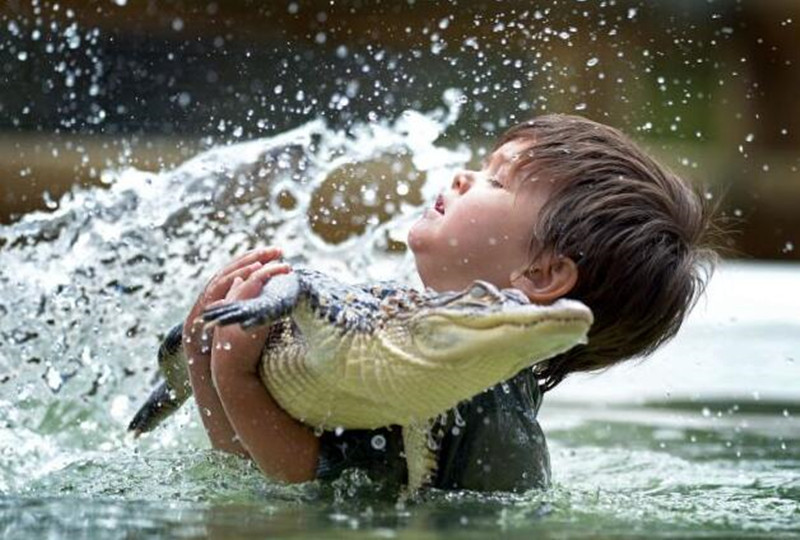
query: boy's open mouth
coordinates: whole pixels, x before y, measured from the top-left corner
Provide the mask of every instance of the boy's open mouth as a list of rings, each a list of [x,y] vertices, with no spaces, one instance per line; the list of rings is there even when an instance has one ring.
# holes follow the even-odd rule
[[[445,211],[444,210],[444,199],[442,195],[441,194],[436,198],[434,209],[439,213],[443,215],[444,215]]]

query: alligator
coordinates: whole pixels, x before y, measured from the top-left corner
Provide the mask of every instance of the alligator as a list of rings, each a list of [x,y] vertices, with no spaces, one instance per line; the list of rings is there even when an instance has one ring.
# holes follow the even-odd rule
[[[406,488],[411,494],[429,482],[435,470],[435,449],[430,436],[431,421],[460,402],[578,344],[584,343],[593,318],[590,309],[576,300],[561,299],[550,305],[533,305],[519,289],[499,289],[488,282],[476,281],[462,291],[438,293],[387,282],[358,286],[346,285],[318,271],[298,268],[290,273],[270,278],[257,298],[224,304],[207,310],[202,314],[206,330],[218,325],[239,324],[244,328],[270,324],[259,373],[270,394],[290,415],[317,430],[370,429],[394,425],[401,426],[408,473]],[[151,430],[179,407],[191,394],[179,323],[168,334],[158,351],[159,367],[164,380],[134,417],[128,428],[137,435]]]

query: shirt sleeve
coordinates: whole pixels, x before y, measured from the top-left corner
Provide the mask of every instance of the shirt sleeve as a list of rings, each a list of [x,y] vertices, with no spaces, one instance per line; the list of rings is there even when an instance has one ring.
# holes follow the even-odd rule
[[[476,396],[444,414],[434,423],[433,432],[437,445],[437,469],[432,486],[443,489],[466,489],[478,491],[521,491],[550,485],[550,462],[545,438],[536,418],[541,401],[541,393],[532,370],[525,370],[513,378]],[[321,436],[317,478],[324,480],[334,479],[349,467],[363,469],[372,480],[393,486],[401,486],[407,479],[407,467],[402,453],[403,447],[401,429],[397,426],[373,430],[349,430],[338,432],[326,432]]]

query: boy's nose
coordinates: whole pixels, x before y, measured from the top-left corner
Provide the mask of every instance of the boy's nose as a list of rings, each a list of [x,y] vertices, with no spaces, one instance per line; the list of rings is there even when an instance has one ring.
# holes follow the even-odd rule
[[[460,194],[467,192],[471,188],[475,181],[476,174],[474,171],[462,170],[457,172],[454,176],[451,188],[455,190]]]

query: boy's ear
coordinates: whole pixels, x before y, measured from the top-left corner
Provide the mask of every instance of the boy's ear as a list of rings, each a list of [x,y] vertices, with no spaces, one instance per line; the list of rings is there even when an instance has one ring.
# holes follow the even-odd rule
[[[569,257],[553,255],[550,251],[542,254],[528,267],[520,271],[512,272],[510,279],[512,286],[524,292],[532,302],[542,304],[549,304],[566,295],[575,287],[578,277],[578,269],[576,263]]]

